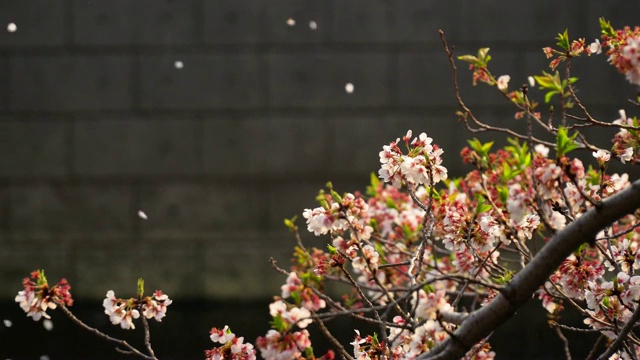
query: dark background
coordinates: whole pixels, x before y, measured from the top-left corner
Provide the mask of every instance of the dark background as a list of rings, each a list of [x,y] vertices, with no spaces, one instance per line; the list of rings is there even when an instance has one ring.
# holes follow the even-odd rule
[[[164,323],[154,327],[159,357],[199,358],[210,343],[206,332],[212,327],[227,324],[251,341],[268,329],[267,303],[285,279],[270,269],[267,259],[272,255],[285,266],[294,242],[281,221],[314,205],[314,193],[330,179],[339,191],[363,189],[372,171],[377,171],[380,147],[412,128],[415,134],[425,131],[445,149],[445,164],[452,175],[462,175],[466,169],[456,155],[470,136],[456,120],[450,72],[436,29],[443,29],[459,54],[474,53],[480,47],[490,47],[494,58],[491,68],[496,75],[511,74],[510,89],[526,82],[527,76],[548,68],[541,47],[554,44],[554,36],[568,27],[571,37],[585,37],[589,43],[599,34],[598,17],[607,17],[615,27],[637,24],[640,1],[512,1],[252,0],[4,0],[0,2],[0,288],[0,318],[13,320],[12,328],[0,327],[0,356],[8,358],[75,358],[118,357],[106,344],[94,345],[91,336],[67,329],[66,320],[54,312],[54,330],[48,333],[23,315],[13,300],[22,279],[34,268],[45,268],[51,283],[64,276],[71,282],[78,312],[90,323],[110,328],[99,304],[109,288],[122,296],[134,295],[136,278],[145,277],[148,289],[161,288],[175,300]],[[574,63],[581,98],[600,120],[612,121],[636,91],[599,56]],[[528,313],[495,335],[500,358],[551,358],[562,356],[560,343],[546,326],[538,304],[532,302]],[[460,80],[464,98],[486,121],[504,126],[520,126],[508,104],[485,87],[471,88],[469,71],[461,64]],[[304,236],[309,245],[322,247],[325,240]],[[592,340],[588,337],[574,347],[577,352]],[[347,81],[355,85],[354,94],[344,92]],[[14,34],[4,29],[11,21],[18,26]],[[137,217],[140,208],[149,216],[147,221]],[[309,28],[309,21],[317,22],[316,31]],[[351,330],[353,324],[336,325]],[[286,25],[290,17],[297,25]]]

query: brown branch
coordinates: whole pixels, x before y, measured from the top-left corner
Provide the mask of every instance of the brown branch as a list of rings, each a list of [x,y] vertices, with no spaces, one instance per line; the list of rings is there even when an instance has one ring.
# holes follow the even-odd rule
[[[155,358],[155,354],[152,348],[150,338],[150,332],[148,322],[144,314],[142,314],[141,318],[142,324],[143,322],[144,334],[144,343],[146,347],[148,352],[151,356]]]
[[[158,360],[153,353],[149,355],[144,354],[124,340],[114,338],[86,324],[79,319],[62,303],[56,302],[64,314],[70,319],[77,325],[84,329],[109,342],[112,342],[129,350],[124,350],[116,348],[117,351],[128,354],[138,356],[144,359],[153,360]]]
[[[632,329],[636,323],[640,318],[640,305],[636,304],[636,308],[633,313],[631,317],[624,326],[621,330],[614,342],[610,345],[604,353],[599,356],[598,360],[605,360],[615,353],[621,345],[625,342],[627,335]]]
[[[314,322],[317,324],[321,331],[338,351],[344,359],[355,360],[345,349],[342,345],[331,333],[326,327],[324,323],[321,319],[316,319],[318,320]]]

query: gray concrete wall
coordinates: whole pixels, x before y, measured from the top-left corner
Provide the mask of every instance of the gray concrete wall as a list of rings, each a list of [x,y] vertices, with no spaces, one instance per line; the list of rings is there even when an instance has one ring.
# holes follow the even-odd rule
[[[291,0],[5,0],[0,3],[0,161],[0,299],[13,299],[23,277],[35,268],[46,268],[51,281],[67,276],[77,297],[103,297],[107,289],[135,292],[135,278],[145,277],[149,288],[161,288],[174,297],[225,298],[259,298],[276,294],[283,279],[268,267],[269,255],[287,261],[293,242],[281,220],[314,205],[314,193],[329,179],[341,190],[363,189],[371,171],[377,171],[379,148],[411,128],[416,133],[425,131],[445,148],[447,165],[455,175],[465,170],[456,156],[469,136],[455,120],[450,72],[436,30],[442,27],[460,54],[491,46],[495,74],[511,74],[513,87],[547,64],[540,47],[554,43],[554,36],[568,27],[572,36],[597,37],[599,16],[613,20],[614,25],[637,24],[639,1],[538,1],[486,0],[473,1]],[[576,73],[585,75],[582,94],[585,102],[610,121],[635,91],[602,58],[577,62]],[[498,97],[470,87],[470,74],[461,66],[463,94],[479,113],[499,124],[513,124],[512,112]],[[356,85],[353,95],[343,91],[347,81]],[[3,31],[9,22],[17,23],[17,32]],[[324,246],[323,241],[307,237],[310,245]],[[147,221],[136,216],[140,208],[149,216]],[[292,28],[285,23],[291,17],[297,21]],[[317,30],[309,29],[309,21],[317,22]],[[177,69],[174,62],[181,61],[185,67]]]

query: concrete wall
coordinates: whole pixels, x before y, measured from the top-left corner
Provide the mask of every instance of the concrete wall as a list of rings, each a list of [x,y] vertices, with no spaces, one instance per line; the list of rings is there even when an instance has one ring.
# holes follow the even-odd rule
[[[267,260],[270,255],[287,261],[293,242],[281,220],[314,205],[314,193],[330,179],[341,192],[364,188],[370,172],[377,170],[379,148],[412,128],[415,134],[426,130],[445,149],[447,165],[455,175],[465,170],[456,156],[468,135],[455,118],[450,73],[436,29],[443,28],[460,54],[491,46],[495,74],[511,74],[514,88],[547,64],[540,47],[554,43],[553,36],[569,27],[571,36],[597,37],[599,16],[612,19],[614,25],[636,25],[639,1],[496,1],[268,0],[5,0],[0,3],[0,181],[0,298],[10,300],[20,288],[20,279],[36,268],[46,268],[51,281],[66,276],[78,297],[103,297],[107,289],[133,293],[137,276],[145,277],[149,288],[161,288],[174,297],[219,298],[260,298],[274,294],[284,279],[270,269]],[[635,91],[601,58],[581,60],[575,65],[576,73],[590,75],[582,80],[584,100],[608,120],[615,119],[618,110]],[[470,87],[470,74],[461,66],[463,96],[489,121],[513,125],[512,110],[497,97]],[[344,91],[347,81],[356,85],[353,95]],[[309,245],[324,246],[324,241],[307,237]],[[17,32],[3,31],[9,22],[17,24]],[[147,221],[136,216],[141,208],[149,216]],[[293,28],[286,24],[288,17],[297,21]],[[318,29],[310,30],[309,21],[316,21]]]

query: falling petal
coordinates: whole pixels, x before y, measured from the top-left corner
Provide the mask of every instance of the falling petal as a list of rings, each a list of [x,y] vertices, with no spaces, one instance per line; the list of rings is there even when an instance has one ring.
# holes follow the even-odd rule
[[[16,31],[17,31],[17,25],[14,23],[9,23],[7,26],[7,31],[12,33]]]
[[[310,29],[312,30],[316,30],[318,26],[316,22],[314,21],[310,21],[309,24]]]
[[[345,91],[350,94],[354,92],[354,86],[353,84],[349,82],[350,83],[346,83],[345,87]]]
[[[184,63],[181,61],[175,61],[174,65],[176,69],[182,69],[184,67]]]
[[[51,320],[47,319],[46,318],[43,322],[43,326],[47,331],[51,331],[53,328],[53,322]]]
[[[12,324],[11,320],[5,319],[3,322],[5,327],[9,328],[13,325]]]
[[[292,27],[295,26],[296,23],[294,19],[293,18],[289,18],[286,22],[288,26]]]
[[[138,213],[138,217],[144,220],[147,220],[148,218],[146,214],[141,210],[139,210]]]

